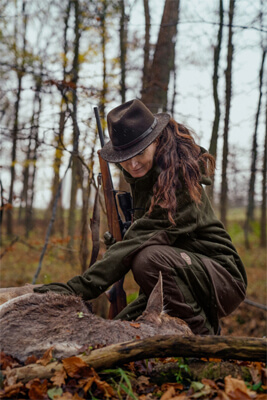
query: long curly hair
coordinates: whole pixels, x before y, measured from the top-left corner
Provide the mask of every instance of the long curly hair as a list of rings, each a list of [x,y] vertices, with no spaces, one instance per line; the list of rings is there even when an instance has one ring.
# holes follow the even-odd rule
[[[178,206],[175,192],[185,186],[187,189],[190,197],[198,206],[201,202],[201,195],[202,189],[200,183],[200,178],[203,173],[207,176],[213,175],[215,168],[215,161],[212,155],[206,153],[202,153],[200,148],[195,142],[189,129],[182,125],[171,119],[157,140],[157,146],[155,154],[155,160],[157,164],[162,170],[153,188],[153,195],[149,211],[150,214],[156,205],[160,205],[162,208],[167,209],[168,214],[168,218],[171,224],[175,225],[174,217]]]

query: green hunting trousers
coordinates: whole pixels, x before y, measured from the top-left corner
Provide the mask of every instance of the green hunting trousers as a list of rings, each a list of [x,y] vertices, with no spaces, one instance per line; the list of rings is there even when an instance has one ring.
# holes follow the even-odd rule
[[[134,257],[131,268],[135,279],[141,289],[139,297],[125,308],[115,319],[133,320],[138,317],[145,309],[148,298],[158,280],[160,270],[161,271],[163,280],[163,289],[164,309],[169,315],[180,318],[187,322],[191,329],[196,334],[218,334],[219,328],[219,319],[231,313],[245,299],[245,288],[244,283],[233,278],[231,274],[223,267],[215,261],[210,258],[173,247],[165,245],[152,245],[144,248]]]

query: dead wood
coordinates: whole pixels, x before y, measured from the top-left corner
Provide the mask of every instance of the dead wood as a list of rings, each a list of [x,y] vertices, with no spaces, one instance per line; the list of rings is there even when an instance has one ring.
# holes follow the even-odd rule
[[[133,361],[150,358],[160,358],[176,356],[176,357],[213,358],[218,358],[226,360],[243,360],[264,361],[266,358],[266,339],[241,337],[196,336],[188,337],[183,337],[175,335],[169,336],[157,336],[143,340],[131,341],[117,344],[94,350],[88,355],[79,356],[89,365],[95,369],[109,368],[119,364],[124,364]],[[5,375],[9,377],[14,376],[19,381],[26,382],[37,377],[41,379],[46,378],[50,378],[55,372],[63,369],[62,362],[53,362],[45,366],[38,364],[33,364],[8,371],[3,371]]]

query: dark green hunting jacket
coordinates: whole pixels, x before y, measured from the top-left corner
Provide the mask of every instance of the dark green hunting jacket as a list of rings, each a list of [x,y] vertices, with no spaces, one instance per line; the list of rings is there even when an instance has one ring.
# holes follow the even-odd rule
[[[148,211],[152,194],[153,186],[159,176],[159,170],[155,165],[143,178],[133,178],[124,171],[125,179],[130,183],[135,211],[135,220],[126,233],[122,241],[114,244],[107,250],[103,258],[90,267],[82,276],[76,276],[70,280],[66,284],[54,283],[37,288],[36,291],[43,292],[50,290],[67,294],[74,293],[81,296],[85,301],[95,298],[108,289],[108,287],[121,278],[130,270],[132,257],[142,248],[152,245],[169,245],[194,253],[200,258],[209,258],[215,261],[228,271],[233,279],[246,286],[246,273],[242,262],[232,242],[223,225],[216,217],[204,189],[202,191],[202,202],[198,206],[191,200],[185,186],[177,192],[177,202],[178,206],[175,218],[175,226],[171,225],[167,217],[167,212],[158,205],[149,216]],[[203,177],[200,184],[210,184],[210,178]]]

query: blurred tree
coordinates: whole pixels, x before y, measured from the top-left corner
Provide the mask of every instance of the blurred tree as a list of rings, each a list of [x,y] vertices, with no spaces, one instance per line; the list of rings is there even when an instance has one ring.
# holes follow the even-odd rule
[[[26,34],[28,21],[28,17],[26,13],[26,1],[24,0],[22,3],[22,9],[21,14],[23,22],[23,28],[22,32],[18,32],[18,26],[15,18],[13,42],[10,47],[10,52],[13,48],[14,59],[14,63],[16,66],[17,84],[15,105],[14,106],[14,119],[12,133],[12,152],[11,156],[10,177],[11,175],[10,181],[9,194],[8,201],[11,206],[13,203],[14,190],[15,176],[15,167],[17,159],[17,144],[19,128],[19,114],[21,97],[22,89],[22,80],[24,76],[25,71],[26,53]],[[13,232],[13,214],[11,208],[7,214],[7,234],[12,236]],[[22,33],[22,49],[19,49],[18,46],[19,41],[18,36]],[[16,13],[20,14],[19,9]],[[15,4],[17,7],[17,2]]]
[[[106,50],[108,37],[107,34],[107,22],[108,4],[107,0],[102,0],[99,6],[100,31],[101,43],[102,66],[102,87],[100,93],[99,111],[101,119],[104,123],[105,117],[106,97],[108,92],[107,73],[107,61]]]
[[[149,4],[149,0],[143,0],[144,9],[145,21],[145,33],[144,54],[143,74],[142,81],[142,94],[146,89],[148,85],[149,80],[150,62],[150,15]]]
[[[220,104],[218,92],[218,83],[219,79],[218,72],[219,68],[221,47],[223,32],[224,10],[223,4],[223,0],[219,0],[219,27],[217,35],[217,43],[214,49],[213,58],[214,62],[213,79],[213,95],[215,110],[212,132],[209,149],[209,153],[213,155],[216,161],[217,155],[217,146],[219,131],[219,125],[221,112],[220,111]],[[213,203],[214,185],[214,176],[213,179],[213,184],[209,186],[206,190],[212,203]]]
[[[254,220],[255,198],[255,192],[256,170],[257,159],[258,151],[257,152],[258,143],[257,145],[258,140],[257,135],[258,137],[258,128],[262,97],[262,90],[263,80],[264,66],[266,53],[266,49],[264,47],[262,54],[261,65],[259,75],[259,95],[257,108],[256,112],[255,123],[253,138],[251,154],[251,160],[250,177],[248,193],[248,201],[247,208],[245,226],[244,224],[245,242],[246,248],[250,248],[249,239],[250,222]]]
[[[66,87],[62,86],[63,87],[59,87],[61,95],[61,99],[59,117],[59,125],[58,132],[55,136],[55,151],[53,163],[53,171],[54,175],[53,177],[51,191],[51,200],[48,206],[48,211],[52,210],[54,202],[55,197],[59,186],[60,180],[60,170],[62,162],[64,145],[64,137],[65,125],[67,114],[67,106],[68,100],[65,95]],[[67,82],[68,78],[68,73],[67,69],[68,61],[68,56],[69,44],[67,36],[70,22],[69,19],[70,19],[71,1],[68,1],[65,8],[63,20],[64,20],[63,37],[63,46],[62,69],[62,82]],[[64,235],[64,225],[63,210],[61,198],[61,194],[58,201],[57,222],[55,225],[63,238]]]
[[[35,94],[33,100],[33,112],[31,120],[30,132],[27,153],[25,163],[24,161],[23,182],[22,199],[25,204],[25,236],[28,237],[29,233],[33,226],[33,205],[35,190],[36,162],[37,164],[37,150],[39,146],[38,133],[39,135],[39,122],[41,113],[42,105],[41,89],[42,83],[41,72],[40,76],[35,76],[36,85],[35,86]],[[42,72],[42,66],[41,69]]]
[[[126,64],[127,42],[127,17],[125,13],[125,7],[124,0],[120,0],[120,7],[121,11],[120,22],[120,66],[121,74],[120,89],[121,101],[123,104],[126,100]]]
[[[221,187],[220,202],[220,216],[221,220],[226,227],[227,223],[227,213],[228,191],[227,175],[228,157],[228,142],[229,130],[230,112],[232,93],[232,74],[233,52],[233,22],[235,6],[235,0],[229,0],[229,22],[228,35],[227,58],[227,67],[225,73],[225,82],[226,86],[225,93],[225,116],[224,123],[223,146],[222,171]]]
[[[266,172],[267,166],[267,97],[266,95],[265,116],[265,130],[264,151],[263,161],[262,174],[262,193],[261,210],[260,231],[260,246],[262,247],[266,247],[266,194],[266,176],[267,170]]]
[[[70,237],[69,246],[71,249],[74,244],[75,226],[76,204],[76,200],[78,184],[78,165],[79,161],[78,157],[79,151],[79,140],[80,132],[77,119],[78,98],[77,95],[77,86],[79,78],[79,69],[80,65],[79,60],[80,40],[81,36],[82,23],[81,19],[80,2],[79,0],[70,0],[71,4],[74,9],[74,39],[73,58],[71,74],[71,79],[69,85],[71,91],[71,95],[72,109],[70,112],[72,120],[73,125],[73,129],[72,170],[71,184],[70,203],[69,213],[68,220],[68,236]]]
[[[170,74],[174,69],[174,58],[176,38],[179,15],[179,10],[180,0],[166,0],[164,8],[157,42],[152,62],[149,71],[146,76],[147,82],[143,81],[143,89],[141,99],[154,114],[160,111],[167,111],[167,101],[168,87],[170,78]],[[146,64],[145,69],[146,74],[148,62],[146,54],[144,60]],[[147,41],[146,44],[148,46]]]

